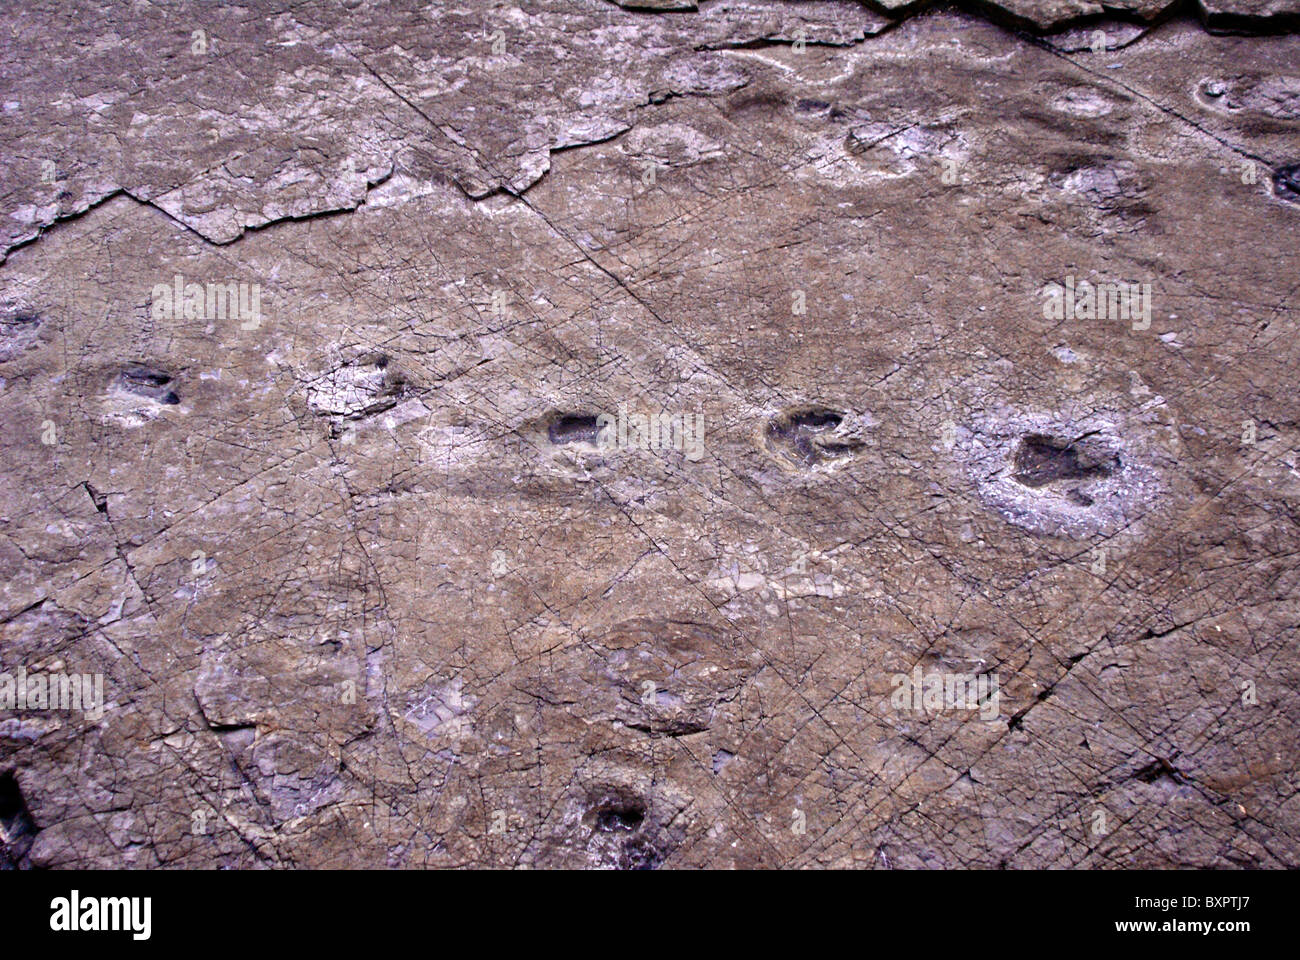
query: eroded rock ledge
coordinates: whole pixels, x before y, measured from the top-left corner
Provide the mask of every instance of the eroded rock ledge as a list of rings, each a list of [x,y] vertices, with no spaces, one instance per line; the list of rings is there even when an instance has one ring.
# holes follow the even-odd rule
[[[473,198],[526,190],[549,169],[553,151],[602,141],[632,128],[642,107],[671,96],[717,95],[744,83],[742,72],[717,52],[765,44],[845,46],[861,42],[929,9],[928,3],[861,3],[856,0],[664,0],[543,0],[518,7],[440,4],[344,5],[316,0],[302,4],[192,7],[184,3],[53,4],[16,11],[7,26],[9,39],[42,51],[41,67],[15,56],[0,67],[8,94],[0,119],[0,177],[7,186],[0,207],[0,257],[67,219],[123,194],[153,206],[213,243],[225,244],[267,224],[353,210],[397,170],[419,179],[445,177]],[[1175,0],[1006,0],[971,0],[965,8],[1038,35],[1063,50],[1113,50],[1132,42],[1153,22],[1191,8]],[[1293,30],[1300,21],[1300,0],[1198,0],[1197,14],[1212,29]],[[592,77],[594,85],[553,83],[566,75]]]

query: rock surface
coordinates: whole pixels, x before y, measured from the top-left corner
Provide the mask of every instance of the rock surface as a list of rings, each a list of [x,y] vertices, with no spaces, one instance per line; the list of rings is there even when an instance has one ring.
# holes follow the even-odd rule
[[[1013,3],[959,10],[822,2],[343,4],[319,2],[225,8],[190,3],[36,4],[13,10],[0,40],[3,244],[0,272],[0,678],[99,676],[102,710],[0,703],[0,863],[16,866],[1300,867],[1295,728],[1300,721],[1300,552],[1295,246],[1300,219],[1300,40],[1290,34],[1218,35],[1155,4]],[[899,698],[912,676],[980,679],[976,699]],[[1293,4],[1205,4],[1207,17],[1278,28]],[[1040,37],[985,17],[1061,30]]]

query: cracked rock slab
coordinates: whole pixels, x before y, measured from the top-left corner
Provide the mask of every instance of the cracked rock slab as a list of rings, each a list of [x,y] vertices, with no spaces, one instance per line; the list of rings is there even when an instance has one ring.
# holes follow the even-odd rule
[[[1151,7],[1016,6],[1047,32],[1018,33],[985,8],[879,12],[879,5],[721,0],[656,11],[596,0],[494,4],[25,6],[0,36],[4,261],[0,266],[0,699],[23,671],[33,702],[0,700],[0,867],[1086,867],[1296,868],[1300,860],[1296,765],[1299,440],[1292,238],[1300,211],[1295,35],[1220,35]],[[61,677],[99,682],[101,702],[51,705]]]

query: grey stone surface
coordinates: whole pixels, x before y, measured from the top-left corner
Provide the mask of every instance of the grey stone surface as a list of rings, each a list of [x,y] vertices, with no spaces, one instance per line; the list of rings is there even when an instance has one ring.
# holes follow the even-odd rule
[[[860,3],[700,3],[698,11],[636,12],[602,0],[542,0],[514,5],[37,5],[15,10],[0,41],[0,207],[8,256],[0,267],[0,674],[100,676],[103,709],[0,708],[1,860],[15,866],[1297,867],[1296,727],[1300,713],[1295,275],[1298,38],[1213,35],[1193,20],[1078,23],[1038,42],[967,11],[923,11],[893,20]],[[997,681],[996,697],[916,703],[896,693],[913,672]],[[669,417],[645,444],[632,417]],[[1024,13],[1055,24],[1060,7]]]

